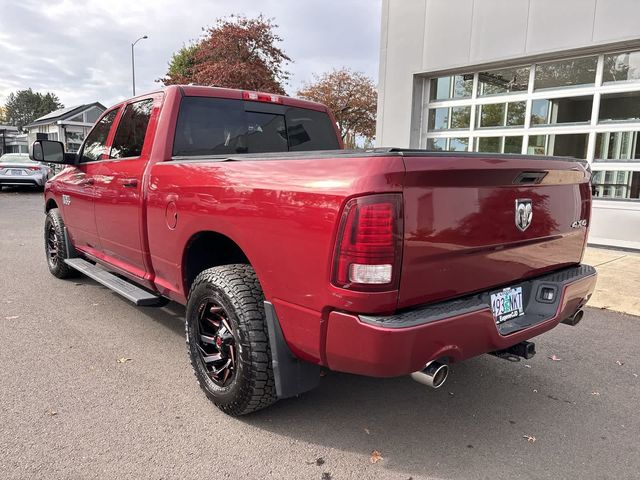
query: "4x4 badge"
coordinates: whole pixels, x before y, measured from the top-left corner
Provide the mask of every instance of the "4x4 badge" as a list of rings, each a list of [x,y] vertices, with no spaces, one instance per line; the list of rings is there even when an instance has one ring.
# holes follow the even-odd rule
[[[528,199],[517,199],[515,202],[515,222],[516,226],[520,231],[524,232],[530,225],[532,221],[533,214],[532,205],[532,200]]]

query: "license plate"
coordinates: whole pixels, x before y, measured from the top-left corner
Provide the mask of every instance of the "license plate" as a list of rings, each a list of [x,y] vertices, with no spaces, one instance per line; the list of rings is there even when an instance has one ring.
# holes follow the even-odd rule
[[[496,323],[499,324],[520,316],[524,315],[522,287],[517,287],[513,288],[506,288],[502,291],[491,294],[491,306]]]
[[[12,169],[11,171],[10,169],[10,175],[17,176],[22,176],[24,172],[23,171],[23,170]]]

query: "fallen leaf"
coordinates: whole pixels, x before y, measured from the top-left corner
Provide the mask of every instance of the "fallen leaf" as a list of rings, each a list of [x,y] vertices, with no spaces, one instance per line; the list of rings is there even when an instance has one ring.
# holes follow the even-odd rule
[[[554,354],[554,355],[548,358],[551,359],[553,361],[561,361],[562,359]]]
[[[9,316],[5,317],[5,320],[14,320],[19,318],[19,315],[15,315],[13,316]]]
[[[524,364],[525,368],[532,368],[531,365],[529,365],[525,364],[525,366]]]
[[[616,364],[619,366],[623,366],[624,364],[625,363],[620,361],[618,360],[617,359]]]
[[[325,462],[323,458],[321,457],[320,457],[315,460],[315,464],[318,466],[322,466]]]
[[[383,459],[383,458],[380,452],[376,450],[373,450],[371,453],[370,462],[374,464],[378,463],[379,461]]]
[[[116,362],[122,364],[128,362],[132,360],[131,358],[122,357],[122,358],[117,359]]]
[[[332,477],[330,473],[328,472],[323,472],[321,479],[322,480],[332,480]]]
[[[53,410],[48,410],[47,409],[46,414],[50,416],[55,416],[57,415],[57,411]]]
[[[594,390],[591,394],[595,396],[599,396],[600,394],[600,392],[595,391]]]
[[[364,428],[364,432],[368,435],[370,435],[370,430],[368,428]]]
[[[530,443],[534,443],[536,441],[536,437],[529,435],[525,435],[527,434],[523,435],[523,438],[528,439],[526,440]]]

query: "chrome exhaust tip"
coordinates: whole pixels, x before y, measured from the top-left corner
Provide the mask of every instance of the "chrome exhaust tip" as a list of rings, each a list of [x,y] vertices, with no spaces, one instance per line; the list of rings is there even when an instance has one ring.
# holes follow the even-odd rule
[[[568,318],[561,322],[565,324],[572,326],[576,326],[582,319],[584,315],[584,311],[580,308],[573,316]]]
[[[411,373],[411,378],[417,382],[427,386],[431,388],[436,389],[442,386],[448,378],[449,370],[448,365],[437,361],[432,361],[427,364],[423,370],[418,371]]]

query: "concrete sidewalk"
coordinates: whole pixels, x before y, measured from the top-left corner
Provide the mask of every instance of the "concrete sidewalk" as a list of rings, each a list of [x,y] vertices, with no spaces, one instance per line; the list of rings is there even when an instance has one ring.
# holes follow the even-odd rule
[[[633,315],[640,316],[640,254],[623,251],[605,249],[603,248],[589,247],[584,256],[583,263],[594,266],[598,272],[598,280],[595,293],[587,305],[593,307],[604,308]]]

